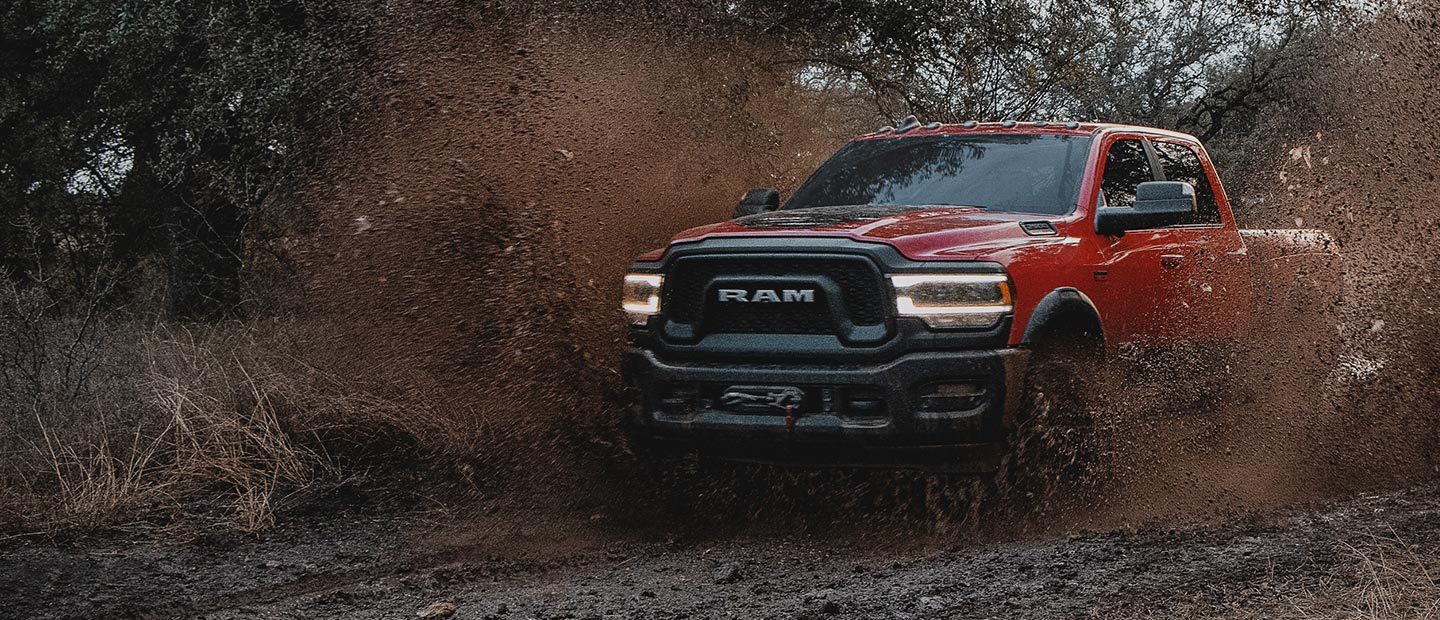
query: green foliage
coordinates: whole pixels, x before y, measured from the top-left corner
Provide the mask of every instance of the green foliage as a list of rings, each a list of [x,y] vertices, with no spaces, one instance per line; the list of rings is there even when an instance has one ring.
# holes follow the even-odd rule
[[[0,134],[7,138],[0,146],[0,268],[12,279],[46,286],[62,297],[93,288],[95,282],[150,263],[169,275],[172,310],[184,316],[213,316],[233,312],[240,302],[238,281],[246,232],[292,178],[313,138],[342,115],[350,103],[346,71],[356,63],[361,50],[346,28],[349,16],[328,0],[17,0],[0,10]]]

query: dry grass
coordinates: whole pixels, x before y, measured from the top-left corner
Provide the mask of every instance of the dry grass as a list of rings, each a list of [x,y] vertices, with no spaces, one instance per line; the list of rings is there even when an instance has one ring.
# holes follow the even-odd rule
[[[1244,598],[1251,602],[1224,616],[1240,619],[1285,618],[1300,620],[1424,620],[1440,618],[1440,586],[1435,569],[1440,561],[1440,550],[1407,543],[1393,533],[1387,537],[1373,537],[1360,544],[1342,543],[1342,562],[1322,578],[1314,579],[1270,581],[1260,584]]]
[[[1396,535],[1389,538],[1378,538],[1363,546],[1346,545],[1347,550],[1354,562],[1355,585],[1326,591],[1307,593],[1294,602],[1296,618],[1334,618],[1360,620],[1383,619],[1440,619],[1440,582],[1433,571],[1437,559],[1433,550],[1407,544]]]
[[[199,520],[253,530],[272,525],[277,494],[323,479],[361,475],[366,464],[354,462],[356,449],[375,450],[375,438],[405,438],[440,426],[423,406],[399,404],[348,384],[305,363],[293,353],[301,339],[292,327],[233,324],[190,329],[149,322],[99,317],[57,318],[11,297],[0,333],[0,516],[0,525],[31,532],[143,523],[162,525]]]

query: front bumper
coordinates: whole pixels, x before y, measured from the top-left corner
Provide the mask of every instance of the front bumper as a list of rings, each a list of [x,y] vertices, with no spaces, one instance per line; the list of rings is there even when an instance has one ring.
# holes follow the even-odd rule
[[[879,466],[969,473],[988,471],[997,463],[1005,421],[1020,401],[1027,351],[1008,349],[908,353],[888,362],[869,364],[745,364],[663,360],[650,350],[635,348],[626,353],[623,366],[626,381],[636,399],[630,415],[639,440],[652,447],[691,450],[728,459],[826,466]],[[738,404],[727,398],[737,393],[803,393],[799,403],[790,407]]]

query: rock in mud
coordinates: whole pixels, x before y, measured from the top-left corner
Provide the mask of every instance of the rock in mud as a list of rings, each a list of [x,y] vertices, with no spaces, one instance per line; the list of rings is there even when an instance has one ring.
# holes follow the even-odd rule
[[[739,563],[735,562],[728,562],[719,566],[714,573],[713,577],[716,584],[730,584],[739,580],[742,576],[742,572]]]
[[[457,610],[457,606],[450,602],[442,601],[433,603],[429,606],[417,612],[418,617],[424,619],[439,619],[448,618],[454,614]]]
[[[804,595],[804,611],[797,614],[796,618],[817,618],[827,616],[833,616],[839,614],[842,610],[840,593],[833,589],[827,588],[809,592]]]

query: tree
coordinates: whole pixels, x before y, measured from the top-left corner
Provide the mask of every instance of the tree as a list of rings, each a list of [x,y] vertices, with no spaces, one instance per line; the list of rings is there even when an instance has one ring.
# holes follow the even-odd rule
[[[1315,40],[1343,9],[1329,0],[1184,0],[1135,2],[1120,0],[832,0],[824,3],[751,0],[717,9],[770,39],[787,42],[769,63],[778,70],[837,77],[872,95],[876,108],[888,119],[911,114],[934,120],[1064,119],[1073,118],[1145,123],[1191,131],[1207,139],[1244,125],[1265,107],[1287,96],[1286,86],[1320,58]]]
[[[108,267],[126,270],[152,262],[169,275],[172,311],[184,317],[211,318],[235,312],[241,301],[239,283],[245,242],[255,219],[289,183],[316,135],[349,106],[343,80],[359,54],[355,38],[346,34],[347,15],[325,0],[16,0],[0,11],[0,134],[8,137],[0,146],[0,270],[11,279],[67,293],[82,291]]]

